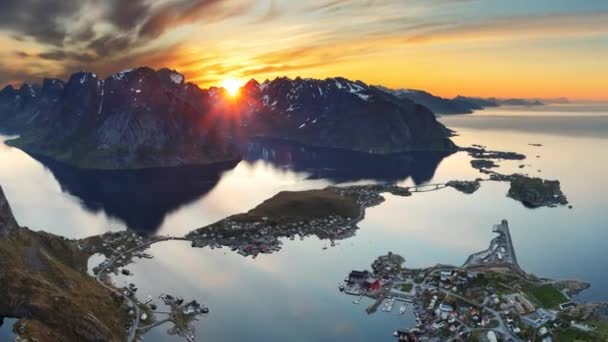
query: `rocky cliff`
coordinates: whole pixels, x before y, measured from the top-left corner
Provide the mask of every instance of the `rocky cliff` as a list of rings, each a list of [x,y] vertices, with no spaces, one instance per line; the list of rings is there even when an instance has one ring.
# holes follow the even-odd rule
[[[124,341],[124,332],[125,310],[91,277],[86,274],[88,255],[80,251],[73,242],[57,236],[41,232],[35,232],[17,225],[0,187],[0,317],[16,317],[20,319],[16,324],[21,338],[28,341]]]

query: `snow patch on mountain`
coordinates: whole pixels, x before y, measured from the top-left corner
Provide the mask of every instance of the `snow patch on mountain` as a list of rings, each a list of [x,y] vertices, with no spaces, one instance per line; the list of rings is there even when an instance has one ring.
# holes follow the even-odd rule
[[[175,83],[178,84],[182,84],[184,80],[184,77],[180,74],[176,73],[172,73],[170,76],[171,80]]]

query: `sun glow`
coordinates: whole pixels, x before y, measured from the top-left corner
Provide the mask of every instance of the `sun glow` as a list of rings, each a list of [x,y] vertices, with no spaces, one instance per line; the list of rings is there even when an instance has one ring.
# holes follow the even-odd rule
[[[224,80],[221,82],[221,87],[223,87],[227,91],[229,95],[234,96],[238,95],[240,89],[243,84],[243,82],[239,80],[233,78],[229,78]]]

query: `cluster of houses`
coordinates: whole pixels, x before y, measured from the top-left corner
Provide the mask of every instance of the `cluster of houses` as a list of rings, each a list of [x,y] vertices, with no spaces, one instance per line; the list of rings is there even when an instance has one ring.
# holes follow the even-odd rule
[[[108,272],[114,272],[131,263],[133,257],[143,258],[151,258],[150,255],[136,248],[136,247],[145,246],[158,237],[148,237],[139,235],[132,232],[124,231],[113,233],[109,232],[102,235],[79,241],[78,246],[82,251],[92,254],[101,254],[107,257],[101,264],[93,268],[94,275],[105,269],[110,265],[110,259],[114,259],[111,269],[107,269]],[[123,274],[127,275],[131,274],[128,270],[122,269]],[[129,253],[125,252],[136,249]]]
[[[348,277],[346,281],[347,287],[347,294],[349,290],[355,294],[360,295],[366,293],[374,293],[379,291],[381,287],[381,280],[375,277],[371,272],[367,271],[360,271],[354,270],[350,272]]]
[[[385,199],[379,194],[384,193],[390,193],[397,196],[410,196],[411,194],[408,188],[401,187],[394,185],[388,185],[378,184],[376,185],[357,185],[345,187],[330,187],[328,188],[343,196],[352,196],[356,198],[359,205],[369,207],[381,204]]]
[[[302,239],[307,236],[314,235],[322,239],[330,239],[334,245],[334,240],[344,239],[353,235],[356,227],[350,218],[336,215],[306,220],[302,219],[284,222],[277,222],[266,217],[260,217],[253,220],[242,220],[226,219],[212,225],[194,231],[186,237],[192,241],[192,246],[200,248],[205,247],[216,248],[227,247],[244,256],[256,256],[261,253],[272,253],[280,250],[282,243],[279,238],[288,237],[293,240],[297,234]]]
[[[497,275],[491,271],[472,270],[458,267],[438,266],[426,269],[408,269],[403,266],[404,259],[397,254],[389,253],[376,259],[372,265],[372,271],[351,271],[341,289],[348,294],[359,296],[366,296],[380,301],[387,298],[395,298],[413,303],[413,311],[417,323],[415,328],[394,331],[399,341],[417,341],[422,337],[437,338],[444,340],[454,339],[467,340],[474,333],[483,332],[483,339],[487,340],[512,339],[516,341],[534,337],[537,341],[550,342],[552,327],[558,327],[562,324],[556,311],[538,307],[522,292],[500,286],[500,291],[493,287]],[[406,296],[399,298],[395,293],[404,284],[408,284]],[[382,291],[390,287],[391,291]]]
[[[320,218],[305,218],[307,213],[302,213],[302,217],[298,219],[294,218],[274,218],[249,216],[245,218],[239,217],[228,218],[206,227],[201,228],[190,233],[185,237],[192,241],[192,246],[200,248],[204,247],[217,248],[228,247],[242,255],[255,257],[261,253],[272,253],[280,250],[282,244],[279,238],[288,237],[293,240],[297,235],[302,239],[307,236],[314,235],[322,239],[330,240],[333,246],[334,241],[352,237],[357,229],[356,220],[338,215],[332,215]],[[361,207],[368,207],[382,203],[384,200],[380,193],[389,192],[395,195],[405,196],[412,195],[407,188],[400,187],[393,185],[361,185],[363,186],[329,187],[329,189],[343,196],[354,198]]]

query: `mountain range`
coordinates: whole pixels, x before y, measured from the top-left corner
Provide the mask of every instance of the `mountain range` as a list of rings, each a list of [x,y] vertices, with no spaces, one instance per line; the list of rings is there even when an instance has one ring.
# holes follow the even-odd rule
[[[533,106],[544,105],[540,100],[519,99],[515,98],[501,99],[493,97],[489,98],[458,96],[451,99],[441,97],[434,95],[422,90],[410,89],[391,89],[380,86],[376,86],[380,89],[401,99],[409,100],[422,105],[428,108],[438,115],[469,114],[476,110],[480,110],[488,107],[509,106]]]
[[[242,157],[238,146],[252,137],[283,140],[318,147],[341,149],[377,154],[387,154],[416,151],[451,151],[456,147],[449,139],[451,132],[438,121],[431,110],[411,100],[398,97],[379,88],[343,78],[329,78],[324,80],[279,78],[261,83],[251,79],[242,89],[239,96],[232,97],[222,88],[202,89],[192,83],[186,83],[184,76],[173,70],[142,67],[117,73],[103,80],[94,73],[82,72],[73,74],[67,82],[56,79],[44,79],[42,86],[26,84],[17,89],[9,85],[0,92],[0,130],[21,135],[8,143],[31,154],[44,156],[82,168],[103,169],[129,169],[199,165],[238,160]]]

